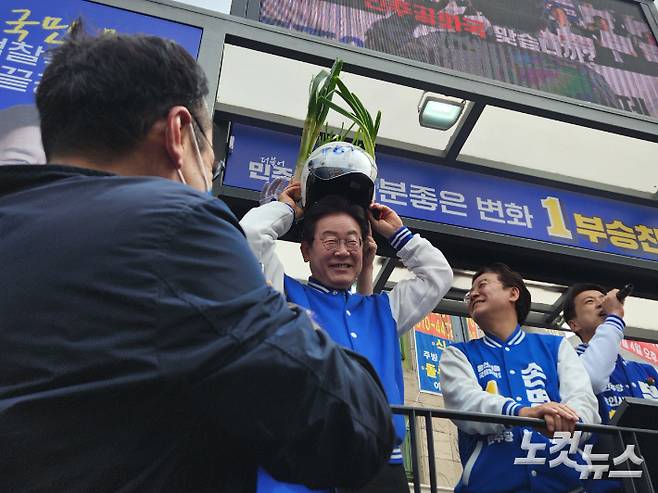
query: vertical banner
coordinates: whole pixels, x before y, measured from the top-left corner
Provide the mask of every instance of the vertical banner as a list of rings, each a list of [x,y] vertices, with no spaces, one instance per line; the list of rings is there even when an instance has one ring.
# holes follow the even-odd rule
[[[419,384],[419,391],[439,395],[442,395],[440,383],[439,361],[443,350],[453,341],[453,334],[451,317],[448,315],[431,313],[414,327],[416,353]]]

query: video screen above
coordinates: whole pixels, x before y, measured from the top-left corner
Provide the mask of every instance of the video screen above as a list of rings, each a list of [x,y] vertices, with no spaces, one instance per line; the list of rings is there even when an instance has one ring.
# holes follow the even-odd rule
[[[261,0],[260,21],[353,45],[383,52],[498,81],[597,104],[645,116],[658,117],[658,45],[639,5],[622,0],[415,0]]]

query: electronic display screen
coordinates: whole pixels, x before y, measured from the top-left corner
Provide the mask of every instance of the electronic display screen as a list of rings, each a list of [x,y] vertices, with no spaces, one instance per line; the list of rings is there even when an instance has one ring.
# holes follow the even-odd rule
[[[260,21],[333,40],[403,57],[449,69],[654,118],[658,117],[658,46],[639,4],[619,0],[316,0],[261,0]]]

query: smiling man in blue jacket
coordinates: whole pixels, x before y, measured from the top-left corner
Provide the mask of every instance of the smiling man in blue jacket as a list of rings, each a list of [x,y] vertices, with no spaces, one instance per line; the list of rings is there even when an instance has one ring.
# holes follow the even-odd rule
[[[69,40],[55,52],[36,93],[47,166],[7,166],[0,168],[0,415],[0,492],[254,492],[258,465],[280,479],[312,486],[358,486],[369,480],[390,457],[394,435],[390,409],[375,372],[365,360],[340,348],[300,310],[289,307],[279,293],[268,287],[235,217],[223,202],[207,194],[213,173],[212,124],[203,102],[208,92],[205,76],[193,58],[173,42],[146,36],[85,37],[78,23]]]
[[[521,276],[502,263],[495,263],[475,272],[467,298],[469,314],[486,334],[482,338],[452,345],[443,352],[440,362],[443,395],[446,408],[466,411],[544,419],[547,427],[542,433],[518,426],[510,427],[495,423],[456,421],[459,432],[459,452],[464,469],[459,483],[455,488],[455,493],[563,493],[581,491],[583,487],[596,486],[596,481],[580,481],[580,472],[563,461],[550,464],[559,452],[548,453],[553,444],[548,440],[556,431],[573,433],[577,422],[600,423],[589,378],[573,348],[564,337],[526,333],[521,328],[530,310],[531,296]],[[540,462],[515,463],[515,459],[528,457],[528,443],[544,446],[536,452]],[[580,453],[570,455],[570,460],[583,464]]]

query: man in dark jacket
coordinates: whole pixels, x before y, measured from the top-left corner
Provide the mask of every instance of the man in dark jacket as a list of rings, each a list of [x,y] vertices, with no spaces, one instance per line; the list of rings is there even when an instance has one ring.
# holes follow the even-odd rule
[[[152,37],[108,36],[89,39],[78,26],[54,55],[36,94],[47,166],[7,166],[0,168],[0,461],[0,491],[96,492],[115,491],[253,492],[257,465],[263,466],[276,478],[313,487],[362,485],[389,459],[394,434],[387,400],[369,363],[338,348],[301,310],[289,308],[281,296],[268,287],[233,214],[223,202],[208,195],[213,170],[212,125],[203,103],[208,86],[197,63],[175,43]]]

